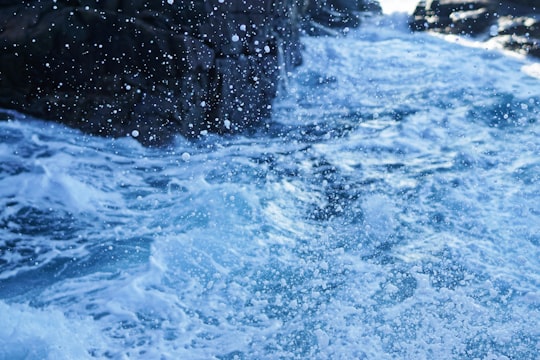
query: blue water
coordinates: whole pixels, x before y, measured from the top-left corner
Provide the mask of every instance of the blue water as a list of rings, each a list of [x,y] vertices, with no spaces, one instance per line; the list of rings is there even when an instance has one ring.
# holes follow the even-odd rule
[[[540,64],[462,39],[408,33],[403,15],[368,20],[362,28],[339,38],[305,38],[305,64],[287,75],[267,127],[252,136],[206,136],[191,142],[178,137],[170,148],[146,149],[130,138],[114,139],[95,138],[62,126],[4,110],[1,116],[12,120],[0,122],[0,359],[538,359],[540,341]]]

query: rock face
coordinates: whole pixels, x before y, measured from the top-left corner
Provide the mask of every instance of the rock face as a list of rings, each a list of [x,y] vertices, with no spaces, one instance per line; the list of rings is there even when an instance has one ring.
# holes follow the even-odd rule
[[[58,121],[92,134],[111,136],[135,136],[144,144],[164,143],[174,134],[197,136],[205,132],[234,132],[251,128],[270,114],[272,100],[275,96],[281,71],[301,63],[299,34],[301,26],[310,18],[322,27],[358,25],[358,18],[353,14],[370,6],[371,1],[319,0],[183,0],[150,1],[86,0],[26,1],[2,0],[0,4],[0,107],[14,109],[46,119]]]
[[[332,34],[334,29],[338,28],[355,27],[360,25],[360,18],[356,16],[356,12],[361,11],[380,13],[382,9],[377,1],[349,0],[312,0],[304,2],[303,17],[303,30],[311,35]]]
[[[509,0],[505,1],[495,0],[421,0],[417,6],[411,18],[410,26],[413,31],[422,31],[426,30],[452,34],[480,36],[485,35],[486,40],[499,42],[503,47],[528,55],[540,57],[540,2],[536,0]]]

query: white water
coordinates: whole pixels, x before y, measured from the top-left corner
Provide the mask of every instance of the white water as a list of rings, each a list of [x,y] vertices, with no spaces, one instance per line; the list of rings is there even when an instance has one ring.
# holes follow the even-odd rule
[[[68,359],[101,358],[124,359],[474,359],[535,359],[539,353],[540,293],[540,145],[539,136],[540,82],[534,76],[535,62],[422,34],[409,34],[402,14],[373,20],[343,38],[305,38],[305,64],[290,75],[288,93],[277,100],[267,129],[252,137],[209,137],[194,143],[179,138],[169,149],[144,149],[131,139],[114,140],[89,137],[70,129],[7,112],[13,120],[0,123],[0,359]]]
[[[411,14],[415,7],[418,2],[417,0],[379,0],[379,4],[382,6],[383,13],[388,14],[399,12]]]

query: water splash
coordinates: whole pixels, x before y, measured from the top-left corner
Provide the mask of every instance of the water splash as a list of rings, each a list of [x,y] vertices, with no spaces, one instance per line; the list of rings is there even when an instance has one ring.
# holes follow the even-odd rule
[[[0,358],[218,358],[357,358],[468,357],[533,359],[538,352],[539,266],[540,170],[538,136],[540,97],[538,81],[520,70],[535,64],[494,51],[463,47],[426,34],[410,34],[398,26],[381,29],[370,23],[343,38],[305,38],[305,64],[290,75],[288,95],[277,99],[270,124],[253,137],[210,135],[193,143],[180,138],[166,149],[144,149],[132,139],[113,140],[90,137],[66,128],[10,113],[11,120],[0,123],[0,310],[3,320]]]

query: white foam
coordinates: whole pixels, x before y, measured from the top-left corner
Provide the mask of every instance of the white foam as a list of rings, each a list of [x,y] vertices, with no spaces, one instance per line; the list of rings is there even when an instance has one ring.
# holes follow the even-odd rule
[[[94,346],[99,347],[101,339],[101,333],[90,319],[70,318],[65,317],[60,310],[52,308],[45,310],[37,310],[25,305],[7,304],[0,301],[0,314],[2,314],[2,325],[0,329],[0,360],[30,359],[34,360],[43,359],[63,359],[67,360],[74,359],[92,359],[88,351]]]
[[[369,20],[343,38],[305,38],[304,66],[293,71],[289,80],[290,97],[277,99],[267,133],[252,137],[234,136],[222,138],[210,135],[196,142],[179,139],[167,149],[144,149],[132,139],[115,140],[86,137],[80,133],[33,122],[0,123],[0,135],[12,142],[0,147],[3,169],[0,174],[1,234],[3,257],[33,259],[34,250],[49,263],[41,267],[28,260],[1,279],[3,293],[13,304],[0,303],[3,327],[0,331],[1,357],[84,358],[88,356],[120,358],[383,358],[476,358],[533,357],[538,351],[538,223],[539,130],[540,92],[537,79],[525,73],[535,69],[528,60],[424,34],[410,34],[404,26],[404,15]],[[18,225],[33,225],[18,211],[28,205],[52,214],[74,213],[83,225],[72,236],[25,234]],[[396,26],[374,26],[388,21]]]
[[[379,0],[379,4],[382,6],[383,13],[387,14],[391,14],[397,12],[405,12],[411,14],[418,2],[418,0]]]
[[[526,74],[534,78],[539,79],[540,79],[540,63],[530,63],[532,64],[527,64],[522,66],[521,70]]]

